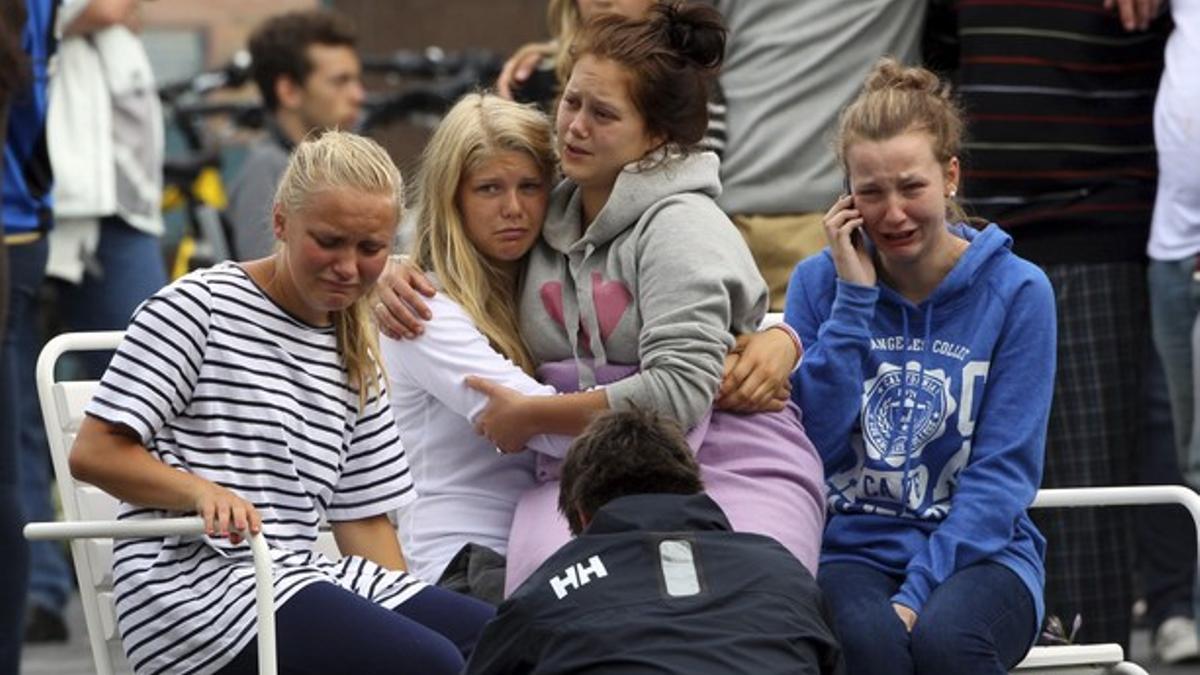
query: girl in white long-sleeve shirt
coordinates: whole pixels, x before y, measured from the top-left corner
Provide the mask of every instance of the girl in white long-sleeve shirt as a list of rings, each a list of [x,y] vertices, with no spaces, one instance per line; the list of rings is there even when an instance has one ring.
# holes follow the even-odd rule
[[[474,429],[474,419],[488,403],[488,397],[465,384],[474,375],[527,394],[554,394],[554,389],[532,378],[533,362],[517,329],[515,294],[525,256],[540,234],[555,169],[549,120],[534,110],[490,94],[466,96],[449,112],[425,150],[419,187],[415,262],[429,273],[439,292],[428,303],[432,316],[418,340],[382,340],[382,351],[391,384],[391,403],[409,459],[418,498],[401,512],[401,534],[411,572],[430,583],[439,580],[455,553],[471,542],[505,555],[513,512],[518,496],[535,483],[532,453],[502,454]],[[546,436],[531,440],[530,448],[561,458],[569,438]]]

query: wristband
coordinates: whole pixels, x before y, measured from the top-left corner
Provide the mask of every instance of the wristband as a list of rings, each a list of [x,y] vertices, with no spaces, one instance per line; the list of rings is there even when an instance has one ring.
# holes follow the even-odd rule
[[[795,363],[792,369],[793,374],[799,368],[804,351],[803,345],[796,331],[791,326],[784,322],[780,322],[770,326],[769,328],[782,330],[791,338],[796,350],[796,358]]]

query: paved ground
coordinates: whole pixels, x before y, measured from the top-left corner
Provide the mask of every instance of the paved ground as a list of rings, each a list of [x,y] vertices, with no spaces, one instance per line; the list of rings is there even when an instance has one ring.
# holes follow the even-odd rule
[[[28,646],[23,654],[21,675],[87,675],[94,672],[89,648],[87,643],[82,612],[77,602],[72,602],[67,613],[71,631],[70,643],[47,646]],[[1147,630],[1135,632],[1129,656],[1155,675],[1200,675],[1200,663],[1169,667],[1154,662],[1151,658]]]

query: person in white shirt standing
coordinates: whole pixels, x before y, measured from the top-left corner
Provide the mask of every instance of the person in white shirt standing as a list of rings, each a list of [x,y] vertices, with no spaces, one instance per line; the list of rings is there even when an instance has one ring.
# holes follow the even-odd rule
[[[1200,82],[1193,73],[1200,64],[1200,0],[1174,0],[1170,5],[1175,27],[1167,42],[1164,71],[1155,104],[1154,121],[1159,171],[1159,180],[1147,253],[1151,260],[1149,274],[1154,340],[1167,372],[1180,466],[1192,487],[1200,487],[1200,436],[1194,432],[1195,419],[1194,358],[1191,336],[1200,310],[1200,157]]]
[[[1164,68],[1155,103],[1154,127],[1159,175],[1148,248],[1148,286],[1153,339],[1165,373],[1175,436],[1178,465],[1185,482],[1200,490],[1200,435],[1196,428],[1200,415],[1200,371],[1196,367],[1196,355],[1200,350],[1200,143],[1200,81],[1194,74],[1200,63],[1200,0],[1171,0],[1170,9],[1175,26],[1166,43]],[[1200,651],[1189,593],[1195,581],[1189,576],[1176,579],[1169,601],[1171,605],[1160,612],[1168,617],[1157,627],[1154,643],[1159,658],[1167,663],[1196,658]],[[1161,579],[1155,585],[1165,586]]]

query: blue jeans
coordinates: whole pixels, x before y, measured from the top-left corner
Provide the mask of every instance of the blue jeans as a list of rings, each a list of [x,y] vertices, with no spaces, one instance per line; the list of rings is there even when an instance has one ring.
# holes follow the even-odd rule
[[[166,278],[158,238],[136,230],[116,217],[101,219],[101,231],[94,269],[90,270],[79,285],[61,284],[58,307],[64,327],[69,331],[125,329],[133,312],[140,303],[166,284]],[[18,400],[18,427],[20,455],[21,497],[26,516],[31,521],[54,520],[55,514],[51,499],[52,480],[48,446],[35,392],[34,364],[43,344],[35,294],[21,315],[14,310],[15,325],[10,326],[17,365],[18,390],[29,394]],[[34,542],[30,547],[29,602],[53,612],[61,612],[72,590],[72,576],[61,546],[55,542]],[[99,377],[111,356],[106,354],[89,360],[84,376]],[[44,255],[37,275],[39,280],[44,277],[45,261]],[[26,273],[32,281],[34,271],[29,269]]]
[[[1196,534],[1192,519],[1183,507],[1176,505],[1156,505],[1137,508],[1134,512],[1138,550],[1137,562],[1147,606],[1147,617],[1153,632],[1169,617],[1193,617],[1192,599],[1197,557]],[[1143,417],[1144,445],[1135,465],[1137,483],[1153,485],[1184,485],[1175,451],[1176,447],[1165,374],[1156,352],[1150,349],[1145,370],[1145,413]]]
[[[280,673],[291,675],[344,672],[365,675],[406,672],[434,675],[459,673],[474,647],[485,623],[495,615],[495,608],[481,601],[433,586],[425,588],[392,612],[331,583],[316,583],[306,587],[276,611],[278,664]],[[257,642],[253,639],[234,659],[219,671],[219,675],[249,675],[257,672]]]
[[[30,322],[36,320],[37,293],[42,281],[47,252],[45,239],[34,243],[8,247],[8,268],[9,274],[7,327],[0,352],[0,550],[5,551],[0,556],[0,673],[14,673],[18,671],[29,567],[29,548],[20,531],[26,519],[21,505],[19,479],[21,465],[20,438],[17,420],[22,418],[30,401],[36,408],[36,397],[33,390],[18,374],[24,375],[26,369],[32,381],[33,363],[22,360],[17,348],[20,334],[31,328]]]
[[[868,675],[1004,675],[1023,658],[1033,642],[1037,628],[1033,600],[1023,582],[1006,567],[988,562],[973,565],[955,573],[933,591],[920,614],[910,635],[892,607],[891,599],[904,580],[861,563],[822,563],[817,578],[833,620],[833,628],[842,646],[848,673]]]
[[[1194,426],[1196,397],[1193,371],[1192,334],[1200,312],[1200,283],[1193,278],[1197,256],[1190,256],[1181,260],[1171,261],[1151,260],[1148,269],[1148,280],[1153,338],[1167,377],[1167,384],[1175,430],[1175,442],[1180,467],[1186,480],[1195,488],[1200,488],[1200,434],[1195,433]]]

